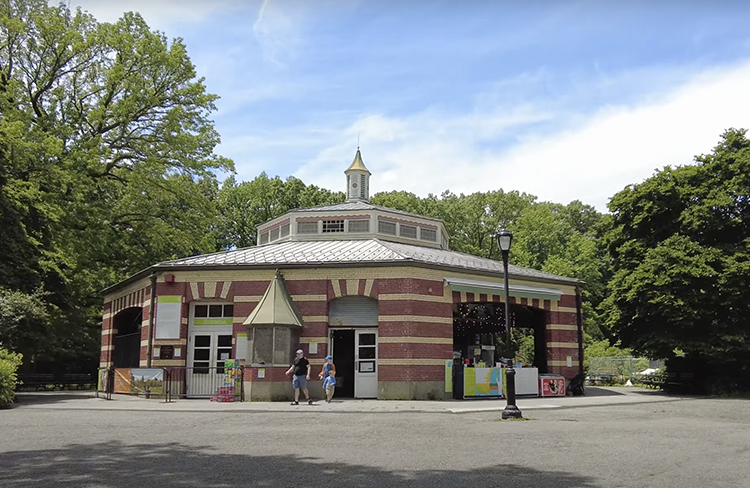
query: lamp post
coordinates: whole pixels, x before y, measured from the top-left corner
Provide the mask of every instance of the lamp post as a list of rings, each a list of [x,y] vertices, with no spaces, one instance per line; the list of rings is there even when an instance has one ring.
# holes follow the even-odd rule
[[[508,346],[511,346],[511,334],[509,306],[509,287],[508,268],[509,252],[512,242],[513,236],[511,232],[505,229],[499,229],[496,238],[502,255],[504,271],[505,309],[505,327]],[[511,363],[506,369],[505,379],[506,383],[506,391],[507,405],[502,414],[502,419],[517,418],[522,418],[522,414],[520,410],[516,405],[515,394],[515,371],[513,367],[513,363],[511,358]]]

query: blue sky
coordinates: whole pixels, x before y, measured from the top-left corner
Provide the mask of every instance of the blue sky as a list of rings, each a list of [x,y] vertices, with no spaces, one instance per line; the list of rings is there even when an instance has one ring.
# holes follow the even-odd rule
[[[101,21],[114,21],[125,11],[139,11],[151,27],[184,40],[200,75],[205,77],[209,91],[221,96],[214,119],[223,141],[217,152],[234,160],[238,180],[251,180],[263,171],[272,176],[297,176],[308,184],[344,191],[344,170],[352,161],[359,137],[363,160],[372,173],[371,191],[405,190],[424,196],[449,190],[457,194],[500,189],[531,193],[543,201],[566,203],[578,199],[605,212],[608,199],[627,185],[643,181],[664,165],[690,164],[695,155],[710,152],[727,127],[750,128],[750,1],[536,1],[318,0],[314,1],[164,0],[70,0],[71,7],[80,6]]]

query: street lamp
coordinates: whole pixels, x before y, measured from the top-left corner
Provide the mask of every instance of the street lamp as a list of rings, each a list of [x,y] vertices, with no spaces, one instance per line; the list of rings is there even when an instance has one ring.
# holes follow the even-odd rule
[[[503,228],[498,230],[496,237],[503,261],[504,273],[505,307],[505,327],[508,346],[511,346],[511,335],[509,305],[509,289],[508,266],[509,253],[513,237],[511,232]],[[502,414],[502,419],[515,418],[522,418],[522,413],[515,403],[515,371],[513,367],[513,357],[510,364],[506,369],[506,391],[507,405]]]

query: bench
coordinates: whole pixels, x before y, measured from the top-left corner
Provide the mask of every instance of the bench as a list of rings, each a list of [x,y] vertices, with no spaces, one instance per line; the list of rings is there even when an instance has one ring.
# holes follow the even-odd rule
[[[643,386],[651,388],[663,388],[665,381],[665,375],[662,373],[654,373],[652,374],[644,375],[638,380]]]
[[[91,389],[96,385],[96,381],[92,375],[88,374],[63,374],[61,378],[55,381],[55,386],[61,389]]]
[[[695,382],[694,373],[686,372],[667,372],[663,381],[662,389],[669,391],[669,390],[676,391],[686,391],[695,389],[696,385]]]
[[[615,375],[608,373],[589,373],[586,379],[589,385],[611,385],[614,383],[614,379]]]
[[[74,389],[88,389],[92,388],[96,385],[96,381],[92,375],[88,374],[65,374],[58,376],[50,374],[22,374],[18,376],[20,383],[18,389],[21,391],[28,391],[32,390],[36,391]]]
[[[36,391],[43,390],[47,390],[50,386],[53,390],[55,386],[54,376],[50,374],[28,374],[24,375],[18,375],[19,385],[19,390],[23,390],[28,391],[30,388]]]

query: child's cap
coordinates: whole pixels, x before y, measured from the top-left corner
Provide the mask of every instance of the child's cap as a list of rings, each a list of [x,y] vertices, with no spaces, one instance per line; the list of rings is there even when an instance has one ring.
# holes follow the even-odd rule
[[[325,359],[327,360],[331,360],[333,359],[332,356],[328,355],[330,356],[326,356]]]

